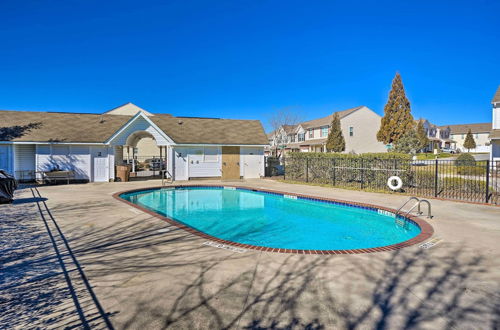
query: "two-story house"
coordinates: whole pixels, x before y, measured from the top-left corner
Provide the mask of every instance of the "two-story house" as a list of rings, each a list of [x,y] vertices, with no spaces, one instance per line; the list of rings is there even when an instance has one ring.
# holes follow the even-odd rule
[[[365,153],[370,152],[384,152],[388,150],[385,145],[377,140],[376,135],[380,127],[381,117],[372,110],[365,106],[358,107],[336,112],[339,116],[342,130],[346,145],[345,152]],[[286,133],[288,143],[284,148],[285,152],[326,152],[326,142],[330,129],[333,118],[333,113],[332,115],[300,123],[296,126],[283,129]]]
[[[292,142],[292,137],[295,133],[295,128],[296,130],[297,125],[283,125],[276,130],[268,134],[269,147],[266,147],[265,151],[266,155],[280,156],[283,151],[284,153],[288,144]]]
[[[493,111],[492,120],[492,129],[490,133],[491,153],[491,160],[496,161],[500,161],[500,86],[499,86],[492,100],[492,113]]]
[[[451,130],[449,126],[437,126],[431,123],[426,119],[420,119],[416,121],[416,124],[422,122],[424,129],[429,140],[429,145],[423,150],[426,152],[431,152],[436,149],[449,148],[455,149],[455,141],[451,137]]]
[[[464,146],[465,139],[470,129],[476,144],[476,148],[469,151],[474,152],[490,152],[490,144],[489,137],[492,125],[489,123],[478,123],[476,124],[466,124],[454,125],[442,126],[445,127],[449,127],[451,131],[450,133],[450,137],[455,143],[455,148],[458,150],[463,152],[468,150]]]

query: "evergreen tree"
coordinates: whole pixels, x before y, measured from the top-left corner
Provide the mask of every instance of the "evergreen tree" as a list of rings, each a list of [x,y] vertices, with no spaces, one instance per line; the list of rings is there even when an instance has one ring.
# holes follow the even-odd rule
[[[410,103],[406,97],[400,74],[397,72],[392,82],[392,87],[389,94],[389,98],[384,108],[384,116],[381,121],[381,125],[377,135],[377,140],[388,144],[393,143],[399,140],[404,134],[413,129],[414,125],[414,120],[411,112]]]
[[[342,132],[340,123],[340,119],[337,112],[333,116],[331,125],[331,129],[328,135],[326,143],[326,147],[328,151],[339,152],[345,151],[345,141]]]
[[[415,154],[420,148],[421,143],[417,135],[417,133],[415,129],[411,129],[405,133],[399,140],[394,143],[394,151],[400,153],[411,154]]]
[[[470,129],[469,129],[464,142],[464,147],[469,150],[468,151],[469,153],[471,148],[472,149],[476,148],[476,144]]]
[[[424,127],[422,119],[421,121],[420,119],[417,125],[417,129],[416,134],[419,141],[418,151],[419,149],[420,151],[427,147],[429,143],[429,140],[426,133]]]

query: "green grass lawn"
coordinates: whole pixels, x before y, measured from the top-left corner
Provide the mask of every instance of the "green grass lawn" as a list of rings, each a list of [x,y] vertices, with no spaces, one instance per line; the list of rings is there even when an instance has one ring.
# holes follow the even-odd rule
[[[455,154],[445,153],[440,153],[436,155],[432,153],[419,153],[421,154],[417,154],[417,159],[422,160],[426,160],[438,158],[447,158],[451,157],[456,156]]]

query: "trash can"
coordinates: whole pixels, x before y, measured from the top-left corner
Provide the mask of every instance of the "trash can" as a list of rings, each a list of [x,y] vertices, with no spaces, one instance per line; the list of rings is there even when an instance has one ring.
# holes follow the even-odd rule
[[[0,170],[0,204],[11,203],[13,200],[14,192],[17,187],[18,187],[17,180],[12,176],[6,172],[2,170]]]
[[[126,165],[117,165],[116,168],[116,175],[117,181],[123,182],[127,182],[129,181],[130,171],[130,166]]]

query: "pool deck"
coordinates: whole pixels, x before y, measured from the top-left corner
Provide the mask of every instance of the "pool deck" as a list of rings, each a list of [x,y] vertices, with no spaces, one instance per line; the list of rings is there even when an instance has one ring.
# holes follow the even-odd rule
[[[393,251],[350,255],[300,255],[248,250],[244,252],[204,245],[208,241],[112,198],[115,192],[160,185],[159,181],[124,183],[100,183],[38,187],[38,192],[27,189],[18,191],[16,204],[0,206],[0,240],[2,248],[0,267],[0,324],[14,328],[37,327],[79,327],[87,325],[91,328],[142,329],[176,328],[181,329],[304,329],[395,329],[408,328],[431,329],[500,329],[500,207],[469,204],[431,199],[434,219],[428,221],[436,231],[429,241],[439,243],[426,250],[417,245]],[[396,209],[409,197],[283,183],[267,180],[250,180],[228,184],[379,205]],[[193,184],[220,184],[220,181],[194,181]]]

